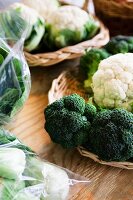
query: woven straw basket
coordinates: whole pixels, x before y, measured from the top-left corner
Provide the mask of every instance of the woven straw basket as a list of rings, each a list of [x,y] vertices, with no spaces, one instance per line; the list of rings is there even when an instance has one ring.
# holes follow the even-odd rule
[[[133,35],[133,0],[93,0],[95,8],[96,15],[102,20],[105,25],[109,28],[111,36],[118,35],[118,34],[129,35]]]
[[[51,103],[58,99],[59,99],[64,96],[71,94],[76,93],[83,97],[86,101],[88,99],[88,95],[82,87],[81,83],[79,81],[78,72],[74,71],[66,71],[62,73],[57,79],[53,80],[52,86],[50,90],[48,95],[49,103]],[[79,147],[77,148],[81,155],[86,157],[90,158],[96,162],[101,163],[99,164],[107,165],[120,168],[127,169],[133,169],[133,161],[131,162],[107,162],[100,160],[98,156],[88,151],[84,148],[83,147]]]
[[[104,26],[102,22],[100,22],[95,16],[95,20],[99,21],[100,23],[100,30],[98,34],[91,39],[86,41],[84,41],[75,45],[66,47],[53,52],[43,53],[32,54],[27,52],[25,52],[25,56],[28,63],[30,67],[34,67],[38,66],[43,67],[47,67],[61,62],[65,60],[78,58],[79,57],[85,52],[83,51],[89,47],[96,47],[94,46],[100,47],[106,44],[109,40],[109,34],[108,29]],[[84,11],[85,10],[87,9],[87,5],[89,0],[86,0],[83,6]]]

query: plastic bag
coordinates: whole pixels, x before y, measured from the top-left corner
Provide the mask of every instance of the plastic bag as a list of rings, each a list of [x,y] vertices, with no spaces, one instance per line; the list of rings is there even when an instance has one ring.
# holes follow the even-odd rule
[[[29,95],[30,90],[31,86],[31,82],[29,68],[26,62],[23,52],[23,46],[27,30],[26,24],[23,23],[23,18],[20,22],[20,24],[14,24],[14,30],[18,30],[11,33],[13,34],[8,38],[3,30],[1,22],[0,23],[0,125],[2,125],[6,123],[15,116],[18,111],[20,111]],[[10,26],[10,23],[7,25]]]
[[[28,7],[21,3],[14,3],[13,1],[13,4],[5,10],[4,11],[0,13],[0,25],[3,33],[6,38],[13,40],[17,40],[23,35],[23,31],[25,33],[24,40],[24,49],[29,52],[33,51],[39,48],[40,44],[43,39],[43,38],[45,31],[45,21],[42,16],[41,16],[33,9]],[[25,28],[25,32],[24,30]]]
[[[4,130],[0,130],[1,145],[0,146],[0,178],[1,176],[0,183],[0,199],[3,200],[61,200],[65,200],[69,198],[73,193],[75,188],[76,192],[78,192],[80,188],[84,186],[89,183],[86,179],[67,170],[59,167],[46,161],[41,161],[37,156],[32,150],[21,143],[16,137],[12,135],[8,132]]]

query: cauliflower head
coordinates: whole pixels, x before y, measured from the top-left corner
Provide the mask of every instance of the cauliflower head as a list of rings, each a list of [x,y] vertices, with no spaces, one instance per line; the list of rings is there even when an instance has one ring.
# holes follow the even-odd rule
[[[36,12],[37,10],[39,14],[42,15],[42,16],[46,21],[53,12],[54,11],[59,7],[59,2],[56,0],[22,0],[22,4],[23,3],[28,6],[36,10]]]
[[[105,59],[100,62],[98,70],[94,75],[92,79],[92,87],[94,94],[94,99],[98,106],[106,108],[118,108],[116,107],[124,108],[130,111],[132,110],[133,96],[133,53],[127,53],[123,54],[121,53],[109,57],[109,58]]]
[[[44,178],[44,182],[46,195],[45,199],[47,200],[51,200],[56,199],[65,200],[67,197],[69,193],[69,178],[67,174],[64,170],[60,168],[55,166],[48,163],[44,163],[43,168],[42,175],[43,173]]]
[[[65,47],[65,46],[74,44],[79,42],[83,40],[91,37],[95,35],[99,27],[99,22],[95,21],[88,13],[78,7],[74,6],[61,6],[63,7],[59,7],[56,11],[52,13],[51,17],[47,19],[48,27],[48,35],[47,33],[48,39],[48,43],[50,43],[54,45],[58,48]]]
[[[43,162],[38,159],[34,157],[32,157],[28,159],[27,163],[27,167],[24,173],[25,176],[32,177],[35,179],[33,181],[32,179],[32,184],[35,185],[41,184],[45,186],[41,188],[43,191],[41,200],[45,199],[46,200],[65,200],[67,197],[69,193],[69,178],[66,172],[62,169],[52,164],[45,162]],[[31,184],[31,181],[28,183]],[[31,169],[32,167],[32,171]]]
[[[18,21],[16,17],[15,17],[15,21],[18,25],[22,23],[22,19],[24,20],[24,21],[26,25],[27,30],[26,35],[25,45],[24,46],[26,50],[27,51],[29,52],[35,50],[38,46],[41,40],[42,39],[45,32],[45,21],[41,15],[39,15],[37,11],[21,3],[15,3],[13,4],[12,4],[11,8],[16,11],[16,15],[17,17],[17,13],[22,18],[21,20],[19,19]],[[12,16],[11,17],[12,19]]]

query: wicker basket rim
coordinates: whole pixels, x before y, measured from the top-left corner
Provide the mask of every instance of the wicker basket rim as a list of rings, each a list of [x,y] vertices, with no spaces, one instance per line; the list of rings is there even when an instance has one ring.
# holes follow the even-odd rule
[[[77,148],[79,152],[82,156],[87,157],[98,163],[103,164],[101,165],[106,165],[119,168],[126,169],[130,169],[130,170],[132,169],[133,171],[133,162],[127,161],[122,161],[124,162],[120,161],[121,162],[117,161],[109,161],[109,162],[102,160],[95,154],[89,151],[82,147],[79,147]]]

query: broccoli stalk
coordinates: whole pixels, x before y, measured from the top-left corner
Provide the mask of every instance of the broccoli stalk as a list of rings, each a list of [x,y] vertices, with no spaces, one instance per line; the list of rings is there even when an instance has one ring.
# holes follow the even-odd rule
[[[77,94],[73,94],[56,101],[47,107],[44,112],[46,121],[45,126],[46,131],[48,132],[52,140],[56,143],[60,144],[65,148],[73,148],[78,146],[84,143],[88,137],[89,132],[91,124],[95,115],[96,115],[96,107],[90,104],[86,104],[84,99],[78,95]]]
[[[120,109],[106,110],[102,111],[96,114],[95,118],[92,123],[91,130],[89,134],[88,140],[84,146],[85,147],[97,155],[102,159],[108,161],[124,161],[130,159],[133,155],[133,114],[123,109],[118,108]]]

